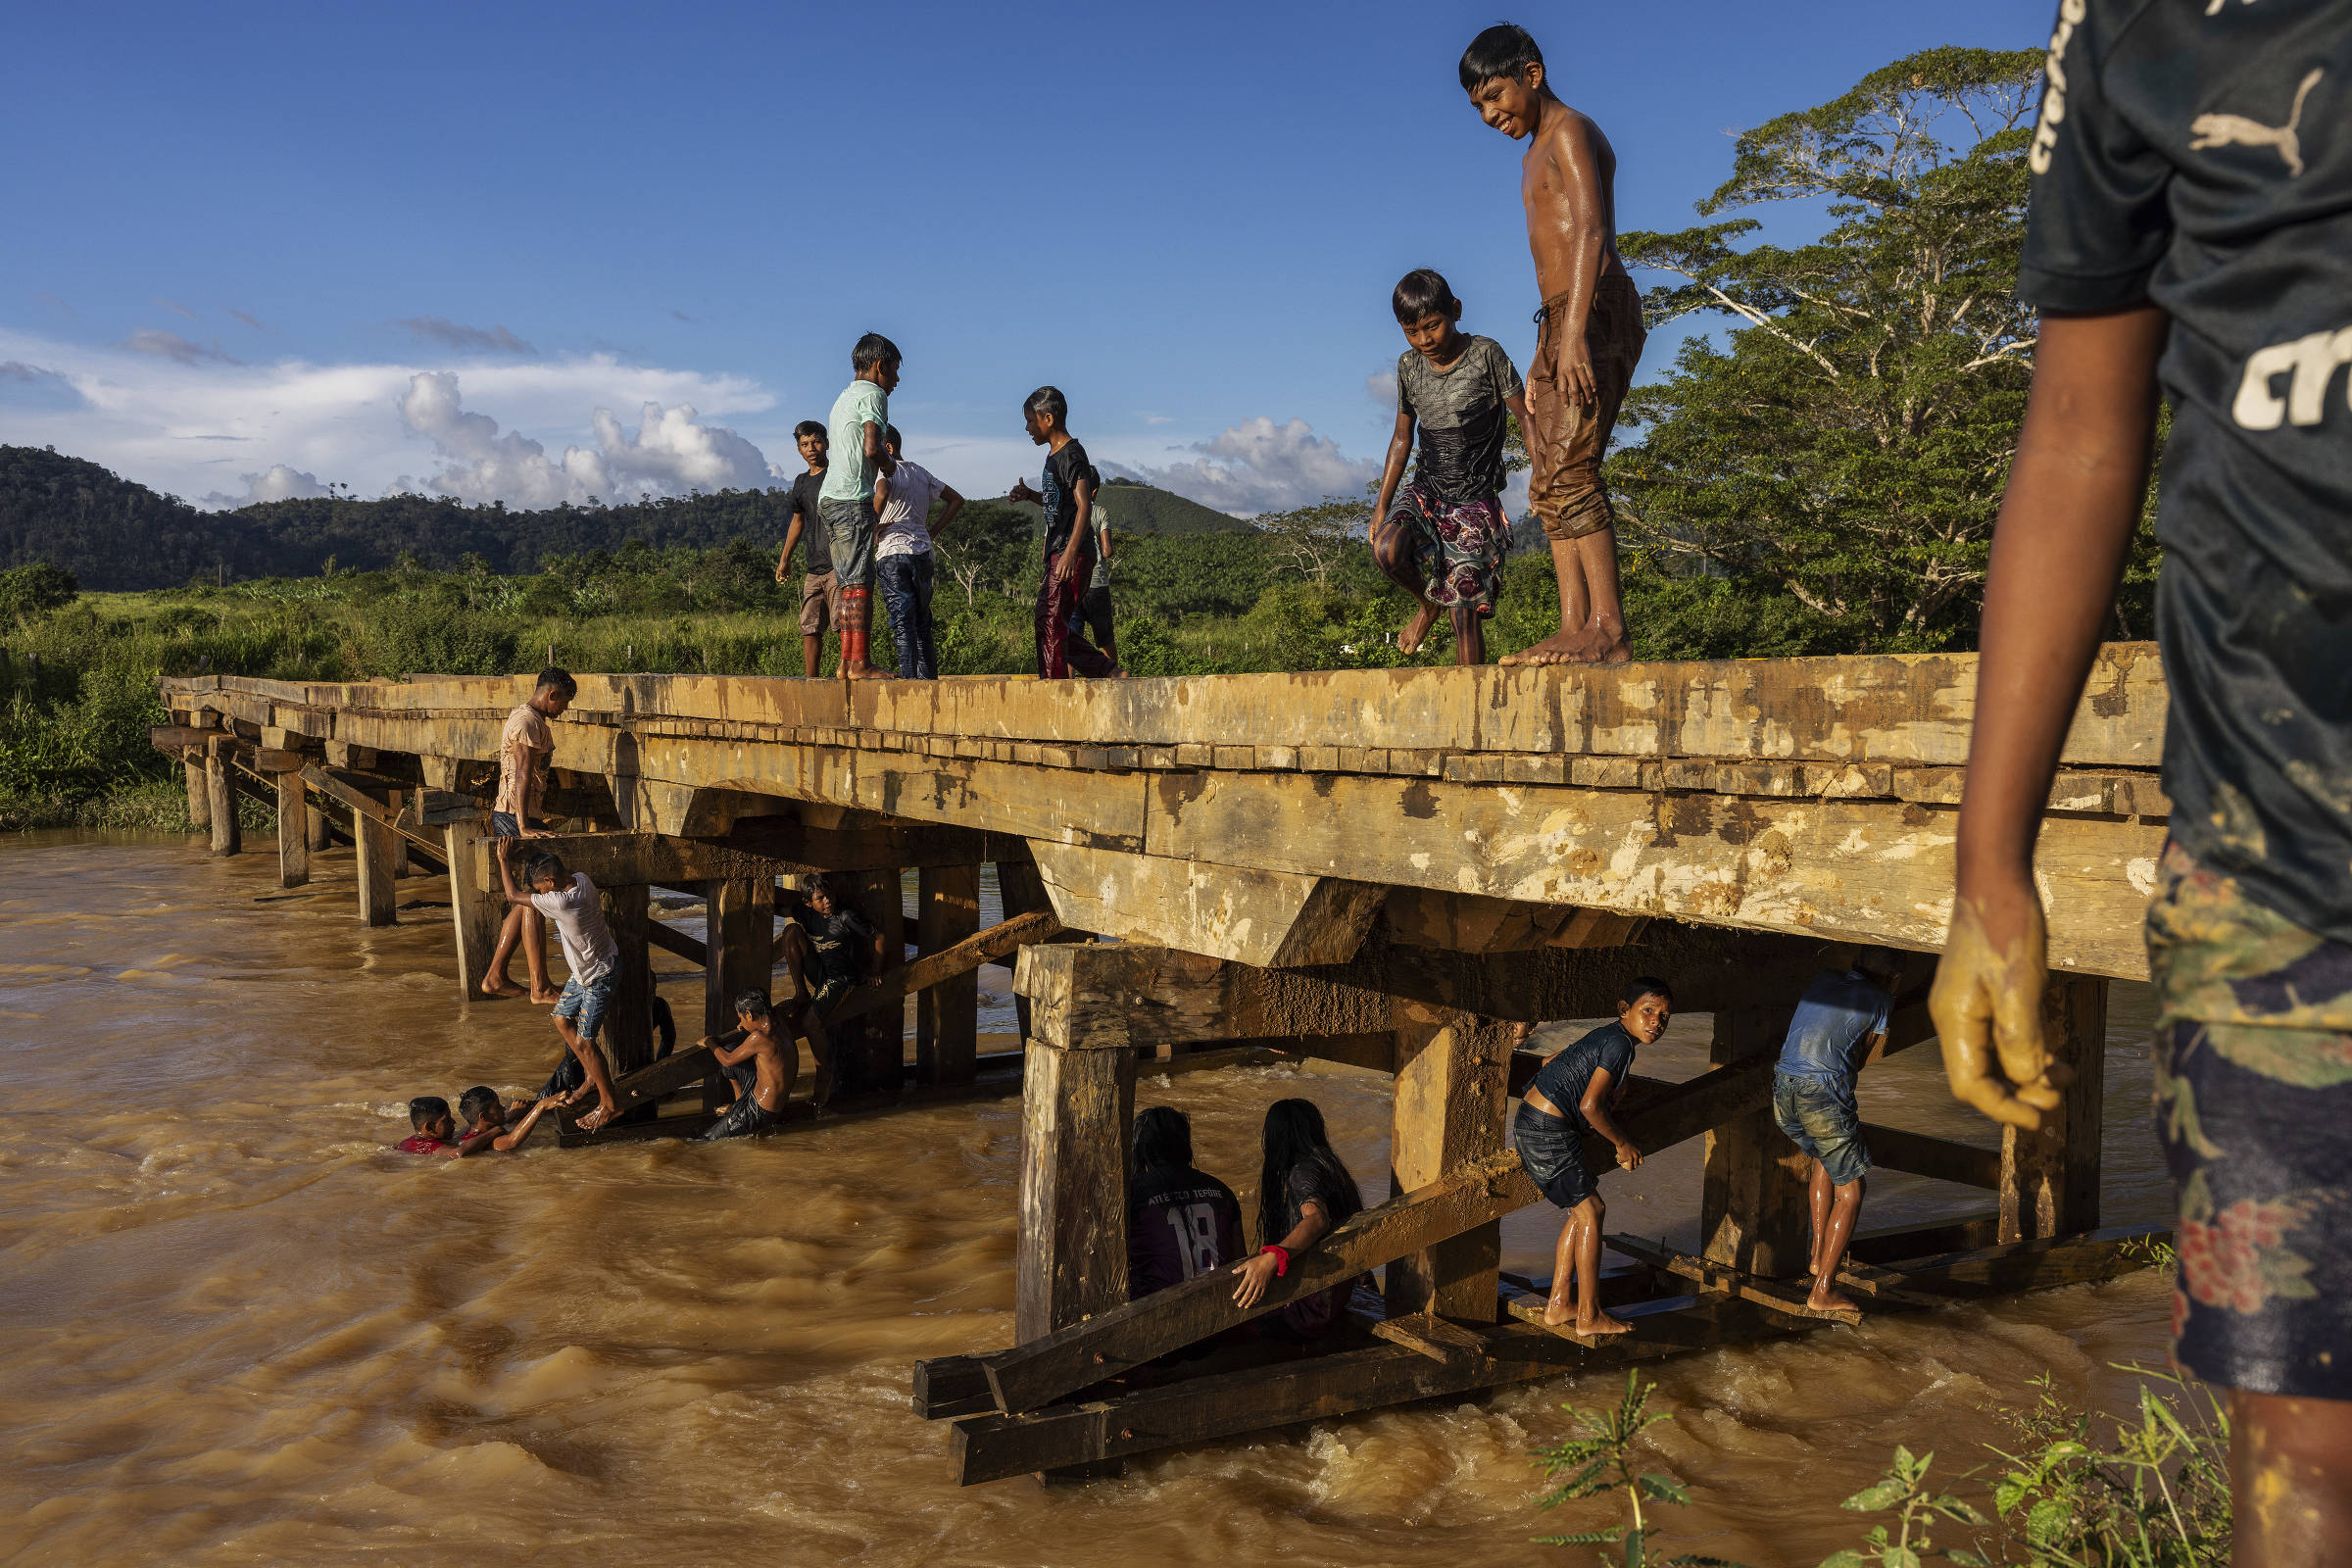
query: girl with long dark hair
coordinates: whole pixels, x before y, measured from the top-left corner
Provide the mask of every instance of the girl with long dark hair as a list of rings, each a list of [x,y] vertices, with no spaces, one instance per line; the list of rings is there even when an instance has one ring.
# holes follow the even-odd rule
[[[1364,1207],[1356,1181],[1331,1147],[1320,1108],[1305,1099],[1287,1099],[1270,1105],[1265,1119],[1258,1213],[1259,1253],[1234,1270],[1242,1279],[1233,1298],[1245,1308],[1259,1300],[1273,1279],[1289,1271],[1293,1255],[1310,1248]],[[1294,1301],[1252,1324],[1261,1334],[1280,1339],[1319,1339],[1337,1323],[1357,1281],[1351,1279]]]

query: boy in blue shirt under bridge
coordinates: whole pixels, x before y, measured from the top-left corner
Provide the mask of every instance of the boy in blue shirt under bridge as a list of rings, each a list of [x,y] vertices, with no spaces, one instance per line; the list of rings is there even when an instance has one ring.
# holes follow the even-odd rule
[[[1870,1163],[1853,1090],[1861,1067],[1886,1044],[1893,991],[1902,972],[1902,956],[1881,947],[1863,951],[1845,972],[1824,971],[1809,984],[1795,1008],[1774,1075],[1773,1103],[1777,1125],[1810,1158],[1811,1286],[1807,1305],[1817,1310],[1852,1310],[1855,1304],[1835,1287],[1857,1222]]]

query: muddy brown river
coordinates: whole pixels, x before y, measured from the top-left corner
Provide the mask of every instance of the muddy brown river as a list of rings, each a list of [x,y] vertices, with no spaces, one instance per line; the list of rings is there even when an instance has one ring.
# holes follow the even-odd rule
[[[458,1002],[439,885],[404,880],[400,927],[370,932],[355,923],[349,851],[327,853],[312,889],[281,895],[268,852],[216,861],[191,839],[41,835],[0,839],[0,1560],[30,1565],[539,1562],[572,1564],[1377,1565],[1589,1560],[1528,1538],[1615,1522],[1603,1503],[1540,1514],[1528,1449],[1569,1430],[1562,1404],[1613,1401],[1624,1374],[1569,1377],[1142,1458],[1119,1481],[1048,1489],[1025,1479],[960,1491],[948,1482],[947,1428],[908,1413],[908,1368],[919,1357],[999,1348],[1010,1336],[1018,1100],[918,1110],[723,1146],[649,1141],[560,1152],[546,1131],[518,1153],[450,1162],[394,1155],[411,1095],[537,1084],[554,1056],[551,1027],[528,1004]],[[1687,1483],[1694,1505],[1660,1520],[1670,1549],[1807,1566],[1862,1533],[1837,1506],[1905,1441],[1951,1476],[1983,1464],[2044,1371],[2067,1400],[2120,1408],[2135,1382],[2110,1363],[2162,1361],[2170,1286],[2151,1274],[1683,1358],[1651,1367],[1669,1422],[1649,1432],[1645,1464]],[[1345,1070],[1230,1069],[1141,1081],[1137,1101],[1188,1109],[1202,1161],[1254,1204],[1257,1120],[1274,1098],[1315,1098],[1371,1201],[1386,1195],[1387,1080]],[[2146,1112],[2145,991],[2116,986],[2108,1082],[2105,1222],[2162,1218],[2168,1205]],[[1608,1183],[1609,1224],[1689,1244],[1696,1231],[1697,1143]],[[1949,1104],[1932,1049],[1864,1076],[1864,1116],[1989,1143],[1991,1132]],[[1984,1197],[1903,1176],[1874,1176],[1866,1227],[1981,1207]],[[1676,1078],[1703,1065],[1707,1020],[1682,1016],[1642,1068]],[[1506,1268],[1547,1274],[1551,1223],[1531,1209],[1506,1224]],[[1008,974],[982,970],[983,1034],[1012,1044]],[[691,1036],[701,1011],[699,974],[663,980]]]

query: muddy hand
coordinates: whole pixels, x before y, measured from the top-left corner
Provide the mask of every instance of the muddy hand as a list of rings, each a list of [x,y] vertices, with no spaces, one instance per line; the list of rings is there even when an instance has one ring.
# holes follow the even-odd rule
[[[2046,934],[2038,904],[2029,885],[2002,943],[1988,933],[1983,906],[1975,898],[1958,901],[1930,1001],[1952,1095],[1994,1120],[2032,1131],[2040,1129],[2042,1113],[2061,1104],[2060,1089],[2072,1081],[2072,1070],[2049,1059],[2041,1028],[2040,1003],[2046,977]]]

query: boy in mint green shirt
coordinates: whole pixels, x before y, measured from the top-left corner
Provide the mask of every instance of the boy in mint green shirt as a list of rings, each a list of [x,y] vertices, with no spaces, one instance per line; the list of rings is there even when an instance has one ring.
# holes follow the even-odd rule
[[[902,355],[888,338],[870,331],[859,338],[853,352],[854,380],[837,399],[828,420],[830,464],[817,499],[832,554],[841,603],[843,674],[850,679],[887,678],[869,663],[869,647],[877,519],[888,496],[888,480],[895,467],[887,447],[888,394],[898,385]]]

